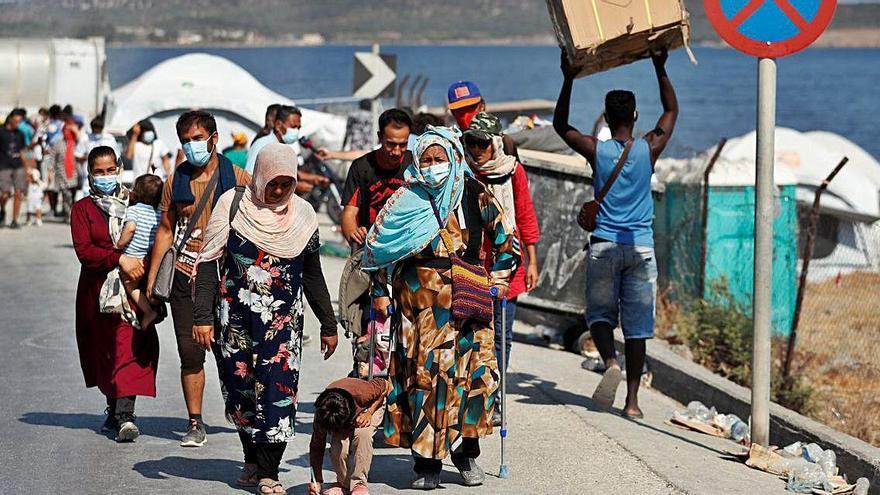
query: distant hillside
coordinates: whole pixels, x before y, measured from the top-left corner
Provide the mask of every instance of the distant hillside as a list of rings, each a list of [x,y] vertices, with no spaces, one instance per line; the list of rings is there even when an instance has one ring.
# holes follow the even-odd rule
[[[0,29],[5,36],[26,37],[70,36],[74,37],[101,36],[112,42],[150,42],[196,44],[223,42],[242,43],[306,43],[372,41],[401,42],[500,42],[512,40],[553,43],[553,33],[545,2],[541,0],[444,0],[438,3],[419,0],[204,0],[0,0]],[[832,28],[844,33],[848,30],[880,30],[880,4],[848,4],[839,6]],[[706,20],[700,0],[686,0],[692,19],[692,37],[695,42],[719,40]]]

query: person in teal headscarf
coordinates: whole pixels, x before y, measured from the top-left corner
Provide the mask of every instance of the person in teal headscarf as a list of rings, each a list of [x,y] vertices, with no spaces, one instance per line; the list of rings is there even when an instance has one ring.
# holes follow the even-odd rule
[[[414,163],[405,171],[406,185],[395,193],[380,212],[367,237],[362,268],[373,273],[374,308],[383,314],[388,306],[387,275],[390,271],[395,310],[412,325],[397,325],[389,369],[391,383],[384,428],[387,444],[411,448],[414,459],[416,476],[411,486],[416,489],[432,489],[438,487],[443,459],[449,454],[467,486],[480,485],[486,476],[476,462],[480,452],[478,439],[492,433],[491,419],[499,374],[494,349],[494,335],[491,325],[474,320],[458,321],[451,314],[452,288],[449,251],[440,236],[440,223],[444,226],[455,254],[469,263],[482,266],[484,256],[493,256],[489,280],[502,297],[506,293],[512,273],[520,260],[519,244],[497,201],[474,177],[465,161],[458,130],[429,126],[416,142]],[[491,250],[481,250],[484,240],[493,246]],[[461,438],[461,444],[453,451],[452,446]]]

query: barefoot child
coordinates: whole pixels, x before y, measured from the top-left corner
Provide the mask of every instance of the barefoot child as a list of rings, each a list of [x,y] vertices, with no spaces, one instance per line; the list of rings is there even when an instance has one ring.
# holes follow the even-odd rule
[[[130,197],[130,203],[127,209],[122,231],[116,247],[125,250],[123,254],[143,260],[150,251],[154,242],[161,214],[158,208],[161,198],[163,186],[162,180],[156,175],[147,174],[139,177],[135,180]],[[143,312],[143,316],[141,320],[141,328],[146,328],[155,320],[158,314],[149,301],[147,296],[141,288],[140,279],[130,279],[121,274],[124,286],[129,295]]]
[[[357,378],[344,378],[329,384],[325,391],[320,394],[315,403],[314,431],[310,442],[310,463],[315,479],[309,486],[309,495],[368,495],[367,479],[373,455],[373,437],[376,427],[382,422],[384,398],[390,390],[390,382],[382,377],[368,381]],[[331,460],[338,481],[330,488],[321,492],[323,456],[327,433],[331,435]]]

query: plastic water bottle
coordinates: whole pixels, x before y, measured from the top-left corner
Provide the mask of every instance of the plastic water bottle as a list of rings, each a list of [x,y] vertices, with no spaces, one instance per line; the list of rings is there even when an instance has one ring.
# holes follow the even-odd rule
[[[867,478],[861,477],[856,481],[854,490],[853,495],[868,495],[868,491],[870,487],[870,484]]]
[[[800,466],[796,468],[790,473],[786,487],[787,490],[797,493],[812,493],[813,488],[820,486],[824,489],[828,484],[827,478],[819,466],[815,464],[809,464],[804,466]]]
[[[814,443],[810,443],[803,447],[803,457],[810,462],[817,463],[819,459],[823,452],[820,446]]]
[[[822,452],[822,453],[819,457],[818,464],[827,477],[835,476],[837,472],[836,461],[836,454],[833,450],[829,449]]]
[[[707,424],[711,422],[716,414],[715,410],[707,408],[704,404],[699,401],[693,401],[688,404],[688,415],[697,420]]]
[[[738,442],[742,442],[750,436],[750,431],[749,426],[742,421],[737,418],[737,422],[733,424],[730,431],[731,437],[734,441]]]

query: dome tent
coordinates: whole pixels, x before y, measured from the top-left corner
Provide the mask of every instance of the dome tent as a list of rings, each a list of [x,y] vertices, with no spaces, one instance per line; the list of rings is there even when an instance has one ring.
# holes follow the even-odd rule
[[[177,139],[174,125],[180,113],[193,109],[202,109],[216,116],[221,149],[231,144],[230,134],[234,131],[244,131],[251,139],[263,125],[266,107],[275,103],[294,105],[293,101],[267,88],[241,67],[225,58],[203,53],[191,53],[163,61],[137,78],[112,92],[107,130],[115,134],[124,134],[134,123],[149,117],[156,128],[157,136],[174,149]],[[302,108],[303,116],[301,135],[309,136],[317,142],[332,148],[341,146],[345,131],[346,118]]]

